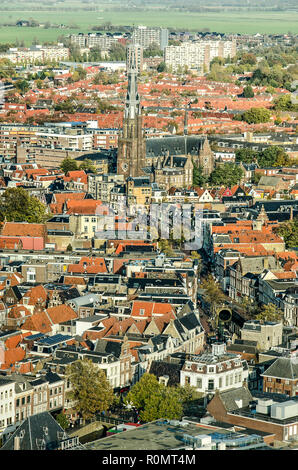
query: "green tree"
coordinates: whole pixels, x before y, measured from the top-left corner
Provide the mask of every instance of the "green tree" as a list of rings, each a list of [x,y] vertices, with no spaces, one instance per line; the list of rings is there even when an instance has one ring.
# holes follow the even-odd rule
[[[261,168],[273,166],[273,167],[286,166],[290,166],[291,162],[290,158],[283,148],[278,146],[273,145],[268,147],[259,153],[258,159],[258,163]]]
[[[203,170],[202,166],[198,166],[193,162],[193,186],[196,186],[201,187],[205,185],[207,181],[207,179],[203,174]]]
[[[156,43],[152,43],[143,51],[144,58],[154,57],[158,56],[161,57],[163,56],[163,52]]]
[[[25,94],[30,88],[30,86],[28,82],[24,79],[20,80],[17,80],[15,83],[15,87],[21,94]]]
[[[112,45],[109,51],[109,59],[112,61],[125,61],[126,59],[126,48],[121,43],[117,43]]]
[[[18,222],[25,221],[29,223],[44,223],[47,217],[47,207],[35,197],[30,195],[24,188],[7,188],[1,197],[0,210],[0,217],[2,221],[6,218],[7,221],[13,221]]]
[[[252,124],[265,123],[270,121],[271,115],[270,111],[267,109],[262,107],[258,108],[252,107],[252,108],[244,112],[241,117],[243,121],[247,122],[248,124]]]
[[[288,221],[282,223],[276,228],[274,230],[279,236],[283,237],[287,249],[294,248],[298,247],[298,217],[296,217],[292,220]]]
[[[92,160],[88,159],[85,159],[79,166],[79,168],[80,170],[89,171],[93,173],[96,173],[96,168],[93,163]]]
[[[242,169],[239,165],[232,163],[226,163],[219,166],[214,169],[210,176],[210,184],[217,186],[232,186],[238,184],[242,178],[244,173]]]
[[[171,241],[166,239],[160,239],[158,243],[158,244],[160,251],[164,253],[168,256],[173,256],[174,254],[174,252]]]
[[[298,106],[292,103],[291,96],[290,94],[284,94],[274,100],[274,109],[278,111],[298,111]]]
[[[244,88],[243,93],[243,97],[248,98],[253,98],[254,96],[254,92],[251,85],[248,85]]]
[[[91,419],[96,413],[100,413],[107,410],[113,402],[114,398],[112,388],[106,377],[104,371],[98,368],[91,360],[84,358],[83,360],[79,360],[74,362],[67,367],[66,374],[67,380],[69,380],[71,385],[71,391],[67,392],[67,397],[74,402],[73,408],[82,416],[83,419]]]
[[[186,388],[182,387],[168,387],[158,381],[155,375],[147,373],[145,373],[139,381],[132,388],[124,401],[134,406],[140,411],[140,417],[142,421],[147,422],[162,418],[167,419],[179,419],[182,417],[184,404],[188,401],[192,399],[194,392],[191,387]]]
[[[257,160],[258,154],[258,152],[247,148],[236,149],[235,156],[236,162],[251,163]]]
[[[157,71],[160,73],[164,72],[165,70],[166,72],[166,64],[163,60],[157,67]]]
[[[211,67],[209,74],[207,75],[207,79],[210,80],[218,82],[218,81],[223,82],[232,82],[233,80],[231,75],[227,69],[223,66],[217,63],[213,63]]]
[[[76,161],[74,159],[67,157],[61,163],[60,167],[62,171],[66,174],[70,171],[74,171],[78,169],[78,165]]]

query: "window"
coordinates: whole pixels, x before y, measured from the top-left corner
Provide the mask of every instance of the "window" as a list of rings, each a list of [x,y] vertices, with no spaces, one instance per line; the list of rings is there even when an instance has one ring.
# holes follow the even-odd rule
[[[197,380],[197,388],[202,388],[202,380],[203,379],[199,378]]]
[[[185,376],[185,385],[188,384],[190,384],[190,377],[189,376]]]
[[[208,382],[208,390],[214,390],[214,381],[213,379],[209,379]]]

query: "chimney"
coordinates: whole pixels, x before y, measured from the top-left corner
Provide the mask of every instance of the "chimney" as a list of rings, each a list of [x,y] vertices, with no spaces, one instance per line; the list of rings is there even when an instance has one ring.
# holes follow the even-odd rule
[[[18,436],[14,437],[14,450],[20,450],[20,438],[21,437]]]

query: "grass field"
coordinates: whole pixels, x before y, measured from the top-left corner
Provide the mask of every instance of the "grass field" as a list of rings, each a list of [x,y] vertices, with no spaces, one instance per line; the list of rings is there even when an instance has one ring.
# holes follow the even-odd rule
[[[149,10],[144,12],[103,10],[98,12],[84,11],[22,11],[0,11],[0,23],[32,18],[38,21],[56,23],[68,25],[76,24],[80,28],[75,30],[65,29],[48,29],[34,28],[0,27],[0,42],[14,42],[16,38],[24,40],[26,44],[30,44],[33,38],[38,38],[41,42],[55,40],[59,35],[74,32],[89,32],[92,26],[101,24],[105,22],[110,22],[115,25],[134,25],[161,26],[171,28],[178,28],[191,31],[200,31],[207,28],[211,31],[226,33],[285,33],[290,32],[298,34],[298,12],[253,12],[247,11],[241,12],[203,13],[182,13],[174,11],[159,11]]]

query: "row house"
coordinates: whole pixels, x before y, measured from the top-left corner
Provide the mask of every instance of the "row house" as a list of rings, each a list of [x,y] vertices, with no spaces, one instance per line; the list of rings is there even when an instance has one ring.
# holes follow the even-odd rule
[[[0,432],[10,432],[22,423],[28,417],[44,411],[55,411],[62,410],[64,406],[64,381],[59,375],[44,371],[44,374],[37,374],[34,376],[15,373],[0,378],[0,413],[1,425]]]
[[[3,376],[0,376],[0,436],[7,426],[11,426],[14,422],[15,408],[15,386],[14,382]]]
[[[257,284],[258,277],[265,271],[269,271],[274,274],[275,271],[281,271],[282,269],[278,260],[273,256],[268,256],[264,257],[260,256],[249,256],[241,258],[228,268],[229,282],[229,295],[232,299],[237,300],[243,297],[247,297],[253,300],[257,300],[258,295]]]
[[[142,345],[135,348],[137,356],[137,359],[134,365],[134,372],[132,382],[135,383],[140,380],[143,374],[149,371],[153,361],[163,361],[165,358],[174,353],[179,345],[179,340],[170,336],[163,334],[153,336],[149,339],[147,343]]]
[[[274,304],[278,307],[283,309],[285,311],[286,306],[283,299],[287,291],[295,289],[297,286],[296,279],[260,279],[259,286],[259,301],[264,304],[270,303]],[[289,319],[289,311],[287,316]]]
[[[297,327],[298,325],[298,290],[296,285],[287,289],[282,297],[279,301],[279,305],[281,309],[284,313],[284,320],[287,325]]]
[[[114,350],[119,349],[119,345],[112,345],[111,352],[108,352],[106,348],[100,348],[96,343],[94,351],[89,351],[88,349],[78,348],[71,346],[66,347],[56,350],[54,357],[56,364],[52,360],[51,367],[55,364],[55,368],[60,361],[69,364],[78,360],[88,359],[92,361],[97,367],[105,372],[107,379],[112,387],[115,389],[126,384],[126,375],[123,382],[123,374],[120,374],[121,367],[130,374],[130,369],[132,368],[126,366],[126,359],[122,360],[118,357],[119,353]],[[71,402],[66,400],[65,407],[67,408],[71,407]],[[70,384],[66,383],[66,391],[70,389]],[[121,354],[121,344],[120,346],[120,356]],[[124,363],[124,367],[120,365]],[[105,343],[109,343],[106,340]],[[128,383],[130,378],[129,376]]]

